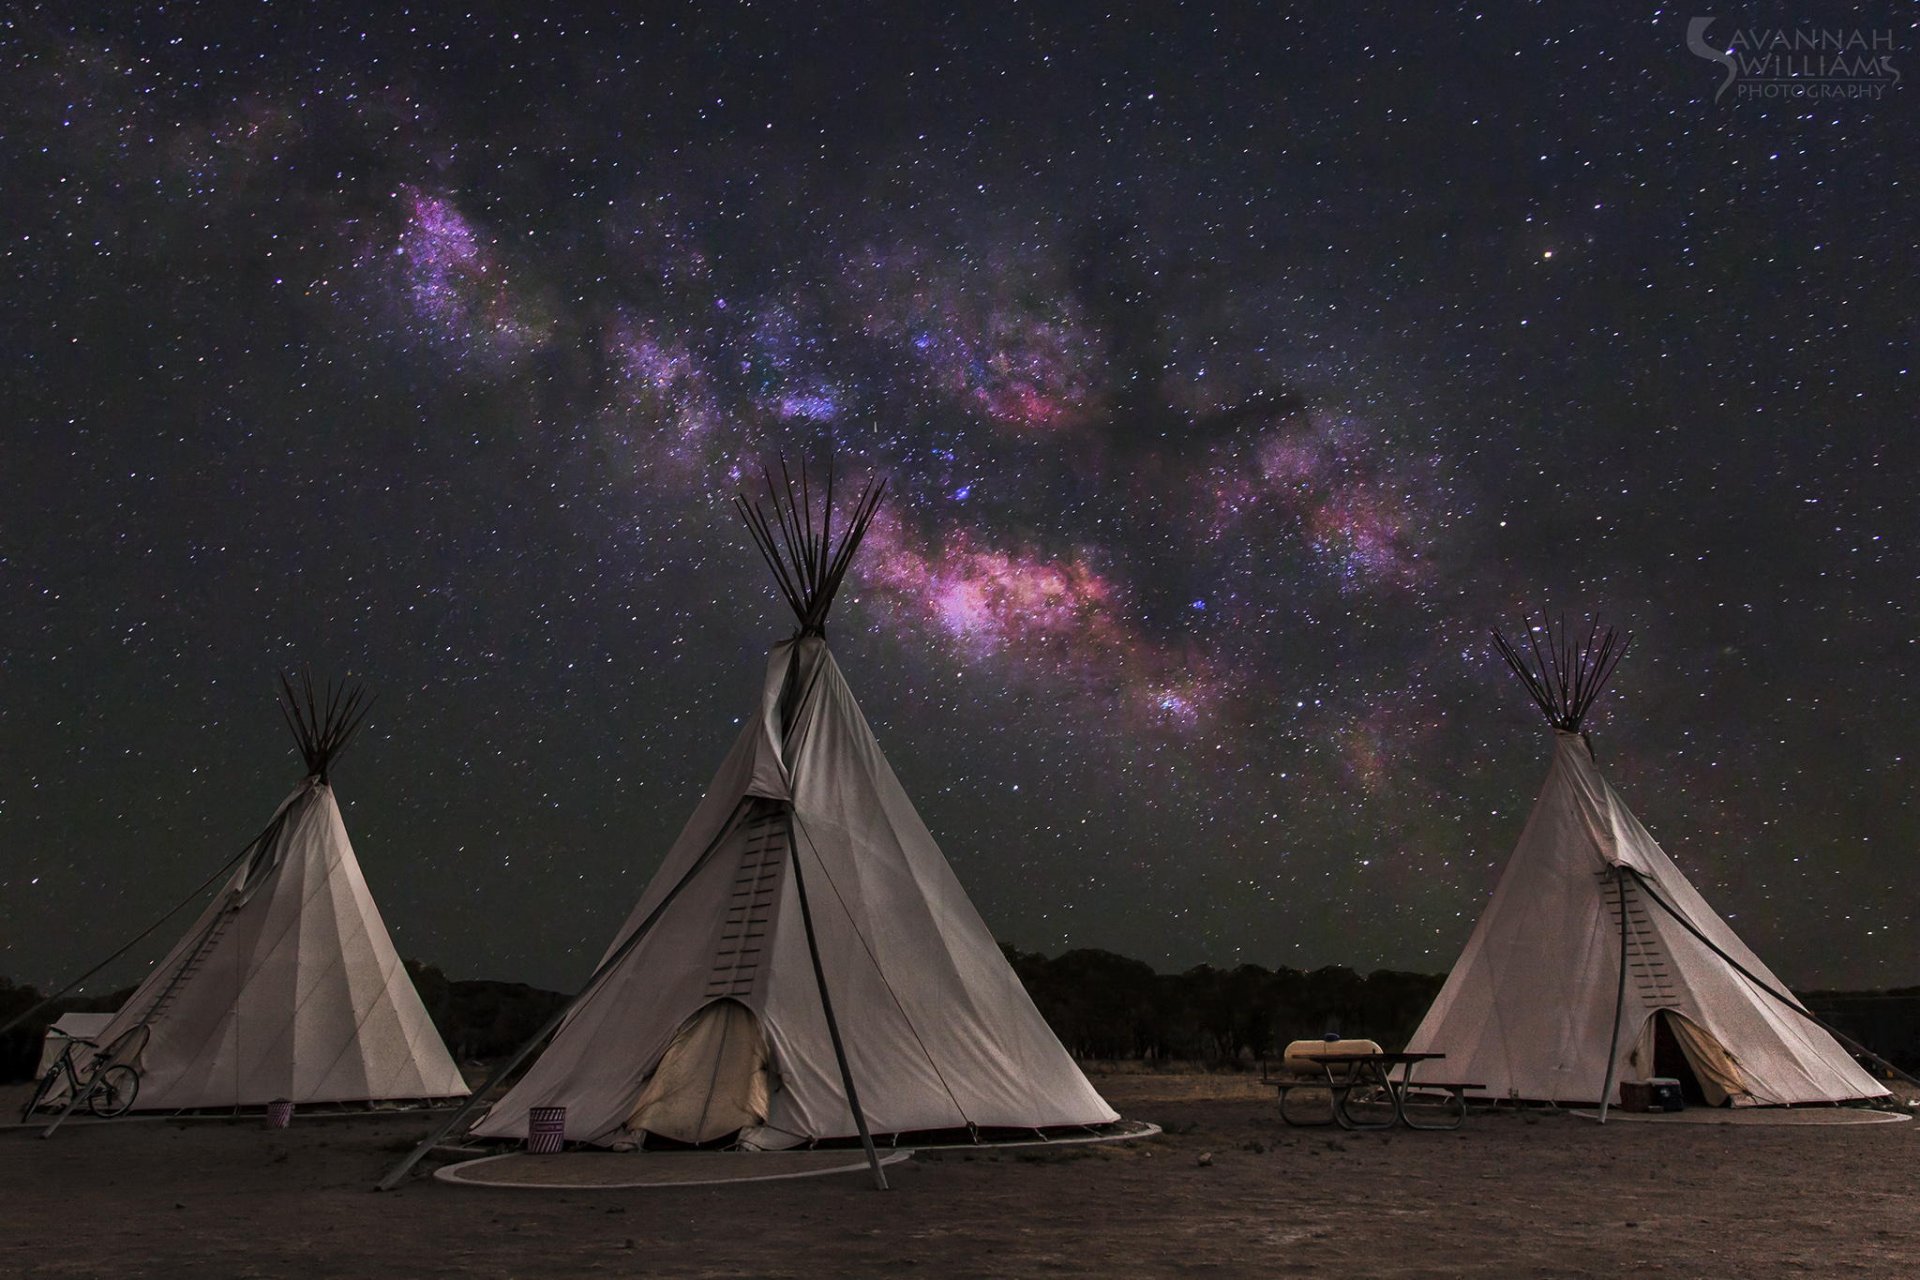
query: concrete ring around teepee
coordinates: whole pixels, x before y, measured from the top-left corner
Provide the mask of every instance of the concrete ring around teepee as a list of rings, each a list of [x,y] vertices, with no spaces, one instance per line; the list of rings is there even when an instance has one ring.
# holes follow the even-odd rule
[[[576,1152],[553,1155],[535,1155],[519,1152],[481,1158],[437,1169],[433,1176],[438,1181],[473,1187],[550,1190],[591,1190],[707,1186],[792,1179],[867,1172],[869,1165],[859,1149],[791,1152],[662,1152],[644,1153]],[[910,1149],[880,1153],[883,1167],[901,1163],[912,1157]]]
[[[441,1167],[433,1173],[436,1180],[462,1186],[517,1189],[590,1190],[724,1185],[865,1172],[869,1167],[858,1147],[774,1152],[664,1152],[626,1153],[579,1151],[550,1156],[511,1152]],[[879,1154],[883,1167],[906,1161],[917,1151],[935,1152],[1067,1147],[1140,1140],[1160,1135],[1162,1127],[1148,1122],[1121,1121],[1108,1132],[1082,1132],[1056,1136],[974,1142],[916,1143],[912,1148],[882,1148]]]
[[[1913,1119],[1912,1114],[1856,1107],[1819,1107],[1815,1108],[1765,1107],[1728,1108],[1690,1107],[1678,1112],[1626,1112],[1610,1108],[1607,1123],[1622,1122],[1665,1124],[1717,1125],[1732,1127],[1827,1127],[1873,1125],[1905,1122]],[[1578,1109],[1571,1114],[1587,1119],[1598,1120],[1598,1110]]]
[[[958,1138],[949,1141],[919,1141],[912,1144],[914,1150],[928,1152],[961,1151],[987,1151],[1011,1148],[1052,1148],[1143,1140],[1160,1135],[1162,1128],[1150,1122],[1121,1120],[1105,1126],[1106,1131],[1064,1132],[1056,1135],[1014,1138],[983,1138],[976,1142]]]

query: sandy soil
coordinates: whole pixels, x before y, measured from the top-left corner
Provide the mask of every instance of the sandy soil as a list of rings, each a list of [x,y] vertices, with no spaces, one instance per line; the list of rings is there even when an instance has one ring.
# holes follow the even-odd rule
[[[877,1194],[858,1176],[718,1188],[540,1193],[459,1188],[423,1180],[383,1195],[368,1188],[423,1125],[417,1117],[308,1120],[280,1133],[254,1123],[160,1122],[70,1128],[46,1142],[21,1131],[0,1132],[0,1275],[29,1277],[558,1276],[1033,1276],[1206,1275],[1751,1277],[1920,1274],[1920,1123],[1833,1128],[1599,1125],[1571,1116],[1475,1115],[1461,1133],[1369,1135],[1283,1128],[1269,1094],[1242,1076],[1097,1075],[1096,1083],[1124,1114],[1164,1124],[1167,1136],[1130,1146],[923,1156],[892,1170],[894,1190]]]

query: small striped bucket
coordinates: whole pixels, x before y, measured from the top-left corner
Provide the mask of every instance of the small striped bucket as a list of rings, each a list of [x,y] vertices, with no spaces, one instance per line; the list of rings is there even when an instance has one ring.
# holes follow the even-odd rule
[[[546,1154],[558,1153],[563,1150],[566,1110],[564,1106],[540,1106],[530,1108],[528,1114],[528,1127],[526,1150],[531,1153]]]
[[[267,1104],[266,1113],[268,1127],[276,1129],[288,1129],[294,1110],[294,1104],[283,1099],[273,1101]]]

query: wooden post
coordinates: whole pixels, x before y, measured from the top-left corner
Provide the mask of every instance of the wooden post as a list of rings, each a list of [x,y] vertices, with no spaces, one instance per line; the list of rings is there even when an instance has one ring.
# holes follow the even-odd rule
[[[852,1112],[877,1190],[888,1190],[888,1183],[881,1165],[859,1099],[828,989],[799,858],[791,805],[785,810],[789,859],[823,1011],[849,1106]]]
[[[1626,868],[1618,865],[1614,870],[1621,924],[1620,931],[1620,959],[1618,984],[1607,1068],[1599,1105],[1598,1121],[1604,1125],[1615,1081],[1619,1033],[1621,1025],[1626,991],[1628,966],[1628,907],[1626,894],[1629,881]]]

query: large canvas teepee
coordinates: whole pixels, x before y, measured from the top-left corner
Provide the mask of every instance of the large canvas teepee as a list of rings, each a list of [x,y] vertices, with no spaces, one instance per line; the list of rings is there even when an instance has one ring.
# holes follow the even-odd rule
[[[121,1046],[141,1072],[137,1109],[175,1109],[264,1105],[277,1099],[297,1103],[425,1099],[464,1096],[468,1091],[396,953],[348,839],[328,778],[328,765],[353,736],[365,709],[359,690],[319,693],[306,681],[299,692],[284,680],[285,710],[309,772],[240,860],[238,870],[164,960],[150,973],[96,1039],[103,1046]]]
[[[1497,644],[1555,728],[1554,756],[1547,778],[1491,900],[1408,1049],[1445,1054],[1447,1078],[1482,1083],[1492,1096],[1572,1103],[1618,1103],[1615,1081],[1681,1073],[1706,1102],[1740,1105],[1828,1102],[1886,1094],[1829,1034],[1807,1017],[1780,982],[1715,913],[1602,777],[1580,723],[1625,647],[1595,625],[1581,645],[1544,627],[1545,645],[1529,644],[1532,661],[1496,634]]]
[[[818,1140],[948,1129],[1095,1125],[1117,1120],[1045,1024],[893,774],[824,640],[826,612],[881,495],[876,485],[863,492],[835,544],[830,483],[819,524],[804,474],[800,488],[773,486],[774,518],[743,502],[741,509],[800,624],[797,636],[774,647],[751,717],[700,804],[544,1054],[474,1128],[480,1136],[521,1137],[532,1106],[564,1105],[568,1139],[609,1146],[655,1138],[773,1148]]]

